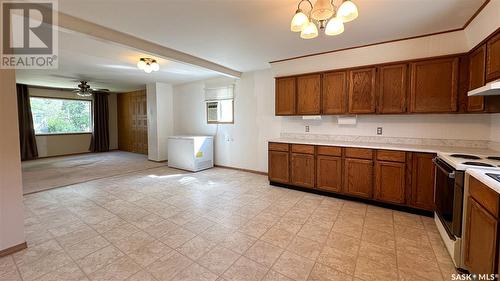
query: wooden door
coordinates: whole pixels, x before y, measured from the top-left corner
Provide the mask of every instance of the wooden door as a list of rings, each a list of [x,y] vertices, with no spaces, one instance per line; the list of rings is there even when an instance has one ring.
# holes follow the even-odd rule
[[[359,114],[368,113],[375,113],[376,105],[375,95],[376,87],[375,89],[376,75],[376,68],[366,68],[364,69],[358,69],[349,71],[349,80],[348,103],[349,113]]]
[[[316,161],[316,187],[324,190],[337,192],[341,192],[342,186],[342,158],[340,157],[327,156],[323,155],[318,155]]]
[[[284,183],[290,183],[289,168],[289,152],[277,151],[269,151],[268,156],[268,173],[269,181],[273,182]]]
[[[342,114],[347,112],[347,74],[344,70],[340,72],[332,72],[324,74],[322,79],[323,83],[322,94],[322,114]]]
[[[497,233],[498,223],[495,217],[488,212],[475,200],[469,195],[467,209],[465,235],[465,258],[464,262],[470,272],[485,274],[493,274],[495,269],[495,257],[497,248]]]
[[[487,54],[486,61],[486,80],[491,81],[500,78],[500,32],[496,35],[488,40],[486,54]]]
[[[469,85],[468,89],[470,90],[478,88],[485,84],[485,74],[486,52],[486,47],[487,46],[483,45],[475,50],[469,57]],[[484,97],[480,96],[475,97],[467,97],[467,111],[471,112],[484,111]]]
[[[373,161],[371,160],[358,159],[346,158],[344,164],[344,188],[343,192],[355,196],[367,198],[371,198],[373,194]]]
[[[312,115],[321,113],[321,74],[315,74],[302,76],[297,77],[297,115]]]
[[[374,198],[378,200],[392,203],[401,204],[405,203],[405,186],[406,164],[404,163],[389,162],[383,161],[376,161],[375,172],[376,177],[375,184],[375,191]]]
[[[435,170],[435,166],[432,160],[435,155],[426,153],[413,153],[412,158],[411,172],[412,176],[411,187],[410,205],[416,208],[432,211],[434,210],[434,188]]]
[[[315,184],[315,170],[314,155],[310,154],[295,153],[291,153],[291,183],[294,185],[303,187],[314,188]]]
[[[145,90],[141,90],[133,92],[118,94],[117,96],[118,122],[118,131],[119,149],[125,151],[146,154],[148,153],[148,135],[147,106],[147,99]]]
[[[391,65],[383,66],[378,68],[379,72],[378,95],[378,101],[377,112],[382,113],[403,113],[407,111],[407,72],[407,64],[399,64],[397,65]]]
[[[275,85],[276,89],[275,90],[275,115],[294,115],[296,112],[296,77],[289,77],[287,78],[276,78]]]
[[[458,107],[458,58],[448,58],[420,61],[411,63],[410,100],[410,111],[416,113],[439,113],[456,112]]]

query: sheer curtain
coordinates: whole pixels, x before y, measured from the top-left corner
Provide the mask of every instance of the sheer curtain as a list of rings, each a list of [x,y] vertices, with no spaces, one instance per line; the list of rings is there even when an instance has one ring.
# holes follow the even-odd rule
[[[20,150],[21,156],[21,160],[30,160],[38,158],[38,152],[37,148],[34,128],[29,95],[28,86],[23,84],[16,84],[17,92],[18,115],[19,131]]]
[[[108,121],[109,117],[108,102],[108,93],[99,92],[94,93],[93,120],[93,130],[90,148],[90,152],[104,152],[109,151],[109,130]]]

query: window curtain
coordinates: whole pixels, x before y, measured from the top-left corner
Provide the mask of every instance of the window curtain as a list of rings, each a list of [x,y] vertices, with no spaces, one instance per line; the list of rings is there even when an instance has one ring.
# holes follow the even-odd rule
[[[19,135],[20,146],[21,160],[30,160],[38,158],[38,152],[37,148],[32,114],[31,110],[30,99],[28,90],[28,86],[23,84],[16,84],[17,94],[18,113]]]
[[[109,151],[109,129],[108,122],[109,118],[108,101],[108,93],[99,92],[94,93],[93,120],[93,131],[91,140],[90,151],[93,152],[104,152]]]

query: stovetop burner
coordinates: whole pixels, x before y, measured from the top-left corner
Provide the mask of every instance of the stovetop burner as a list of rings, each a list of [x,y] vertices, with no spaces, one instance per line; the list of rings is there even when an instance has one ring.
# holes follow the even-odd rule
[[[500,156],[491,156],[487,157],[487,159],[492,160],[500,161]]]
[[[481,159],[481,157],[473,155],[461,154],[451,154],[450,156],[455,158],[459,158],[475,160]]]
[[[491,167],[495,167],[495,166],[490,164],[479,162],[465,162],[461,164],[465,165],[474,166]]]

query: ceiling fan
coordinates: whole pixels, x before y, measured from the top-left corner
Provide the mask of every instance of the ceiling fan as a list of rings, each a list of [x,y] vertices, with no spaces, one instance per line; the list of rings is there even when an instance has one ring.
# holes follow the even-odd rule
[[[108,89],[92,89],[88,83],[88,82],[83,80],[76,86],[79,87],[75,89],[71,92],[78,94],[77,95],[82,97],[86,97],[93,96],[91,95],[95,92],[107,92],[110,90]]]

